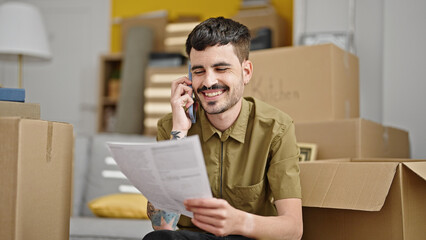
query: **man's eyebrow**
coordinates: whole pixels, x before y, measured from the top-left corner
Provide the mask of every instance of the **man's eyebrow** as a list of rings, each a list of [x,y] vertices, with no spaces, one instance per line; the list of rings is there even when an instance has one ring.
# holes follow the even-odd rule
[[[192,66],[191,69],[193,71],[197,69],[201,69],[205,68],[201,65],[194,65],[196,66]]]
[[[212,67],[227,66],[231,66],[231,64],[224,62],[218,62],[220,63],[216,63],[212,65]]]
[[[211,66],[212,68],[216,67],[225,66],[231,66],[231,64],[226,62],[219,62],[217,63],[216,63]],[[195,65],[191,67],[192,72],[193,71],[197,69],[204,69],[204,66],[200,65]]]

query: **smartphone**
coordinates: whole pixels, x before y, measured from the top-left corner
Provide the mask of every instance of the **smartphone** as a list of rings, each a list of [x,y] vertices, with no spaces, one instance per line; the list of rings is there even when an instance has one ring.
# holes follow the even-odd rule
[[[188,108],[188,112],[191,122],[194,123],[196,122],[196,117],[195,110],[194,106],[195,102],[194,92],[193,92],[191,97],[192,97],[194,101],[194,104],[193,104]],[[189,62],[188,69],[188,77],[192,82],[192,74],[191,69],[191,65]],[[191,87],[192,89],[192,84]]]

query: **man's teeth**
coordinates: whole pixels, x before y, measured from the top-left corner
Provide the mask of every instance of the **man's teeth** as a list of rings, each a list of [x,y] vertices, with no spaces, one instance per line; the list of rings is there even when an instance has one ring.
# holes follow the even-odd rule
[[[204,94],[208,97],[213,97],[219,95],[223,93],[223,91],[221,91],[217,92],[206,93]]]

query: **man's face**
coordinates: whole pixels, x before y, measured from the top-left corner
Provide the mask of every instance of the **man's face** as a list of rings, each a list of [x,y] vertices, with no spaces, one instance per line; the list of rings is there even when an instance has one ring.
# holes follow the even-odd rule
[[[232,44],[227,44],[229,45],[208,47],[204,51],[199,51],[192,49],[190,53],[191,67],[193,82],[192,84],[196,97],[203,108],[208,114],[219,114],[233,108],[242,99],[245,84],[247,84],[251,76],[251,63],[247,60],[241,63],[235,53]]]

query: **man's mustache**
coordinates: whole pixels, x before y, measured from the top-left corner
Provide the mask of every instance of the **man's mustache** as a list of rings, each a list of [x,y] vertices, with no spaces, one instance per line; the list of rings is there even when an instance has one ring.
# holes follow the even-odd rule
[[[229,89],[229,87],[224,85],[215,84],[210,87],[203,86],[197,89],[197,93],[199,93],[203,91],[210,90],[220,89],[227,90]]]

